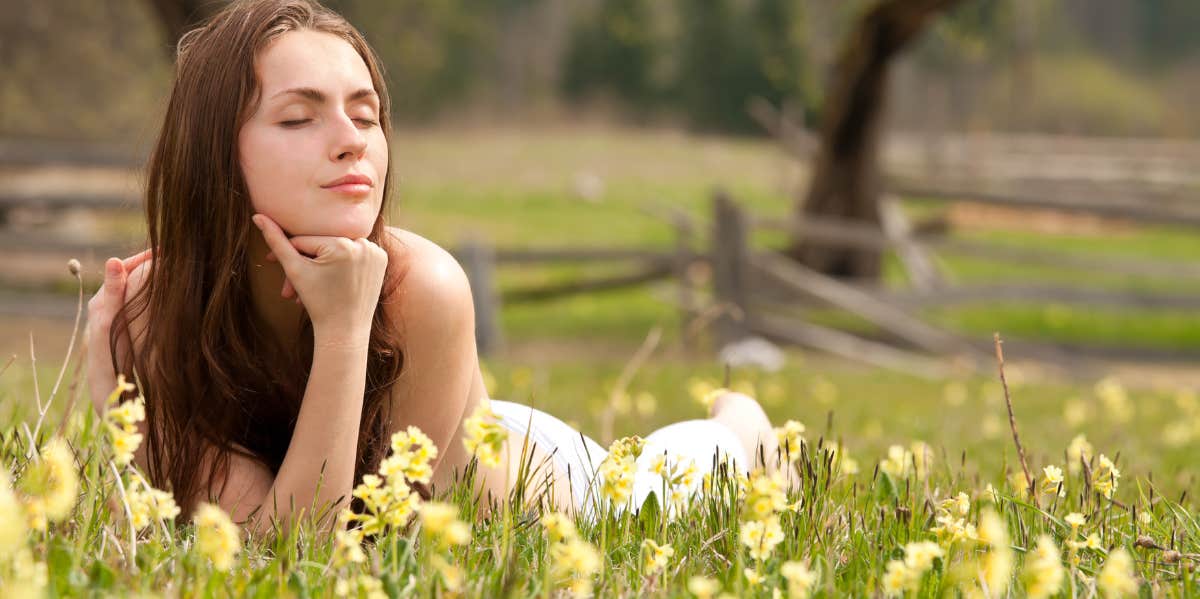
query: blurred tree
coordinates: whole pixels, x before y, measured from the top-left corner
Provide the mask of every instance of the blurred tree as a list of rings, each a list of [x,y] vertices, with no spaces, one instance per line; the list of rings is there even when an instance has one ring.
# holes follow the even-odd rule
[[[679,105],[691,125],[696,129],[735,132],[750,132],[759,130],[745,109],[749,90],[753,90],[761,79],[755,60],[754,36],[747,20],[732,0],[689,0],[678,4],[681,8],[682,30],[680,68],[676,94]]]
[[[175,53],[175,45],[184,33],[220,10],[228,2],[225,0],[147,0],[150,6],[158,17],[164,32],[164,36],[168,43],[165,47],[169,59],[173,60]]]
[[[800,3],[790,0],[756,0],[751,9],[750,22],[754,67],[758,78],[743,101],[743,107],[750,96],[759,96],[778,106],[789,104],[803,112],[806,122],[811,122],[815,118],[817,96],[815,90],[815,83],[808,56],[804,22],[805,18]]]
[[[568,100],[578,102],[590,97],[607,95],[622,102],[626,106],[644,110],[654,108],[662,98],[663,91],[654,78],[655,61],[659,60],[665,48],[663,42],[656,36],[655,17],[650,0],[604,0],[594,12],[585,12],[577,21],[564,60],[561,81],[562,90]]]
[[[860,18],[857,25],[846,38],[822,112],[820,145],[811,182],[806,194],[798,197],[795,209],[797,219],[815,217],[859,222],[878,227],[880,223],[878,200],[880,191],[878,152],[882,116],[886,104],[888,75],[892,59],[940,13],[956,4],[961,0],[882,0]],[[881,271],[881,253],[877,250],[833,247],[808,242],[801,236],[793,239],[787,253],[804,264],[826,274],[842,277],[878,277]]]
[[[479,82],[488,51],[496,4],[494,0],[444,0],[433,2],[422,0],[397,0],[386,2],[375,0],[331,0],[325,4],[340,13],[359,28],[384,63],[393,102],[392,111],[398,120],[409,121],[429,120],[448,106],[460,104]]]

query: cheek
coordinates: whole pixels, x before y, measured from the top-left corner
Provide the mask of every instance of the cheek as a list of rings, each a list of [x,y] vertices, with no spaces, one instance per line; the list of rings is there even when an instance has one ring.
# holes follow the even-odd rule
[[[254,209],[279,221],[285,216],[282,209],[290,203],[287,198],[295,198],[299,187],[303,186],[304,179],[297,175],[304,170],[300,166],[301,148],[295,143],[289,143],[278,135],[259,129],[244,132],[239,141],[240,163]]]

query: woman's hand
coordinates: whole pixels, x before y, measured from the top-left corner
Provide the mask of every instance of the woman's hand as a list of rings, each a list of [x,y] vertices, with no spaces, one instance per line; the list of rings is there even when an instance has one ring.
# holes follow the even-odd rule
[[[104,401],[116,387],[117,381],[109,344],[111,327],[114,316],[125,304],[129,275],[139,266],[152,258],[152,251],[148,249],[126,259],[110,258],[105,263],[104,282],[88,303],[86,332],[88,381],[92,399],[98,410],[104,410]],[[123,335],[117,342],[118,356],[124,357],[129,354],[129,338]],[[127,364],[118,364],[122,369],[126,369]]]
[[[387,250],[364,238],[355,239],[333,236],[296,236],[289,239],[283,231],[271,218],[257,214],[252,218],[261,231],[274,259],[280,263],[291,286],[308,312],[317,342],[352,346],[365,345],[370,333],[373,316],[377,305],[388,261]]]

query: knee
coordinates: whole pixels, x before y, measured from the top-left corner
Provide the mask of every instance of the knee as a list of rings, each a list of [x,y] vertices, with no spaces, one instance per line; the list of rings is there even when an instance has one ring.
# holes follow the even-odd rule
[[[766,417],[761,405],[752,397],[741,392],[728,391],[715,398],[711,407],[711,413],[714,418],[719,417],[722,413],[727,412],[730,414],[749,415],[757,415],[761,414],[764,419]]]

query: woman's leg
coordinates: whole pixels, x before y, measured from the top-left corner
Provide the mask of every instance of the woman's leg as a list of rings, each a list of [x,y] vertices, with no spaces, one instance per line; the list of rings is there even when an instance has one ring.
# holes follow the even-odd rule
[[[735,392],[726,392],[716,398],[711,409],[712,415],[710,419],[718,422],[733,430],[741,441],[751,459],[752,469],[765,463],[767,472],[772,474],[780,470],[780,464],[788,463],[788,467],[783,468],[783,474],[790,489],[797,489],[801,483],[798,473],[786,457],[779,454],[778,440],[769,419],[758,402],[750,396]]]
[[[726,392],[715,399],[711,407],[711,420],[718,422],[732,430],[740,441],[750,462],[748,469],[753,470],[765,461],[768,473],[777,470],[777,461],[776,457],[778,444],[771,422],[758,402],[750,396],[735,392]]]

